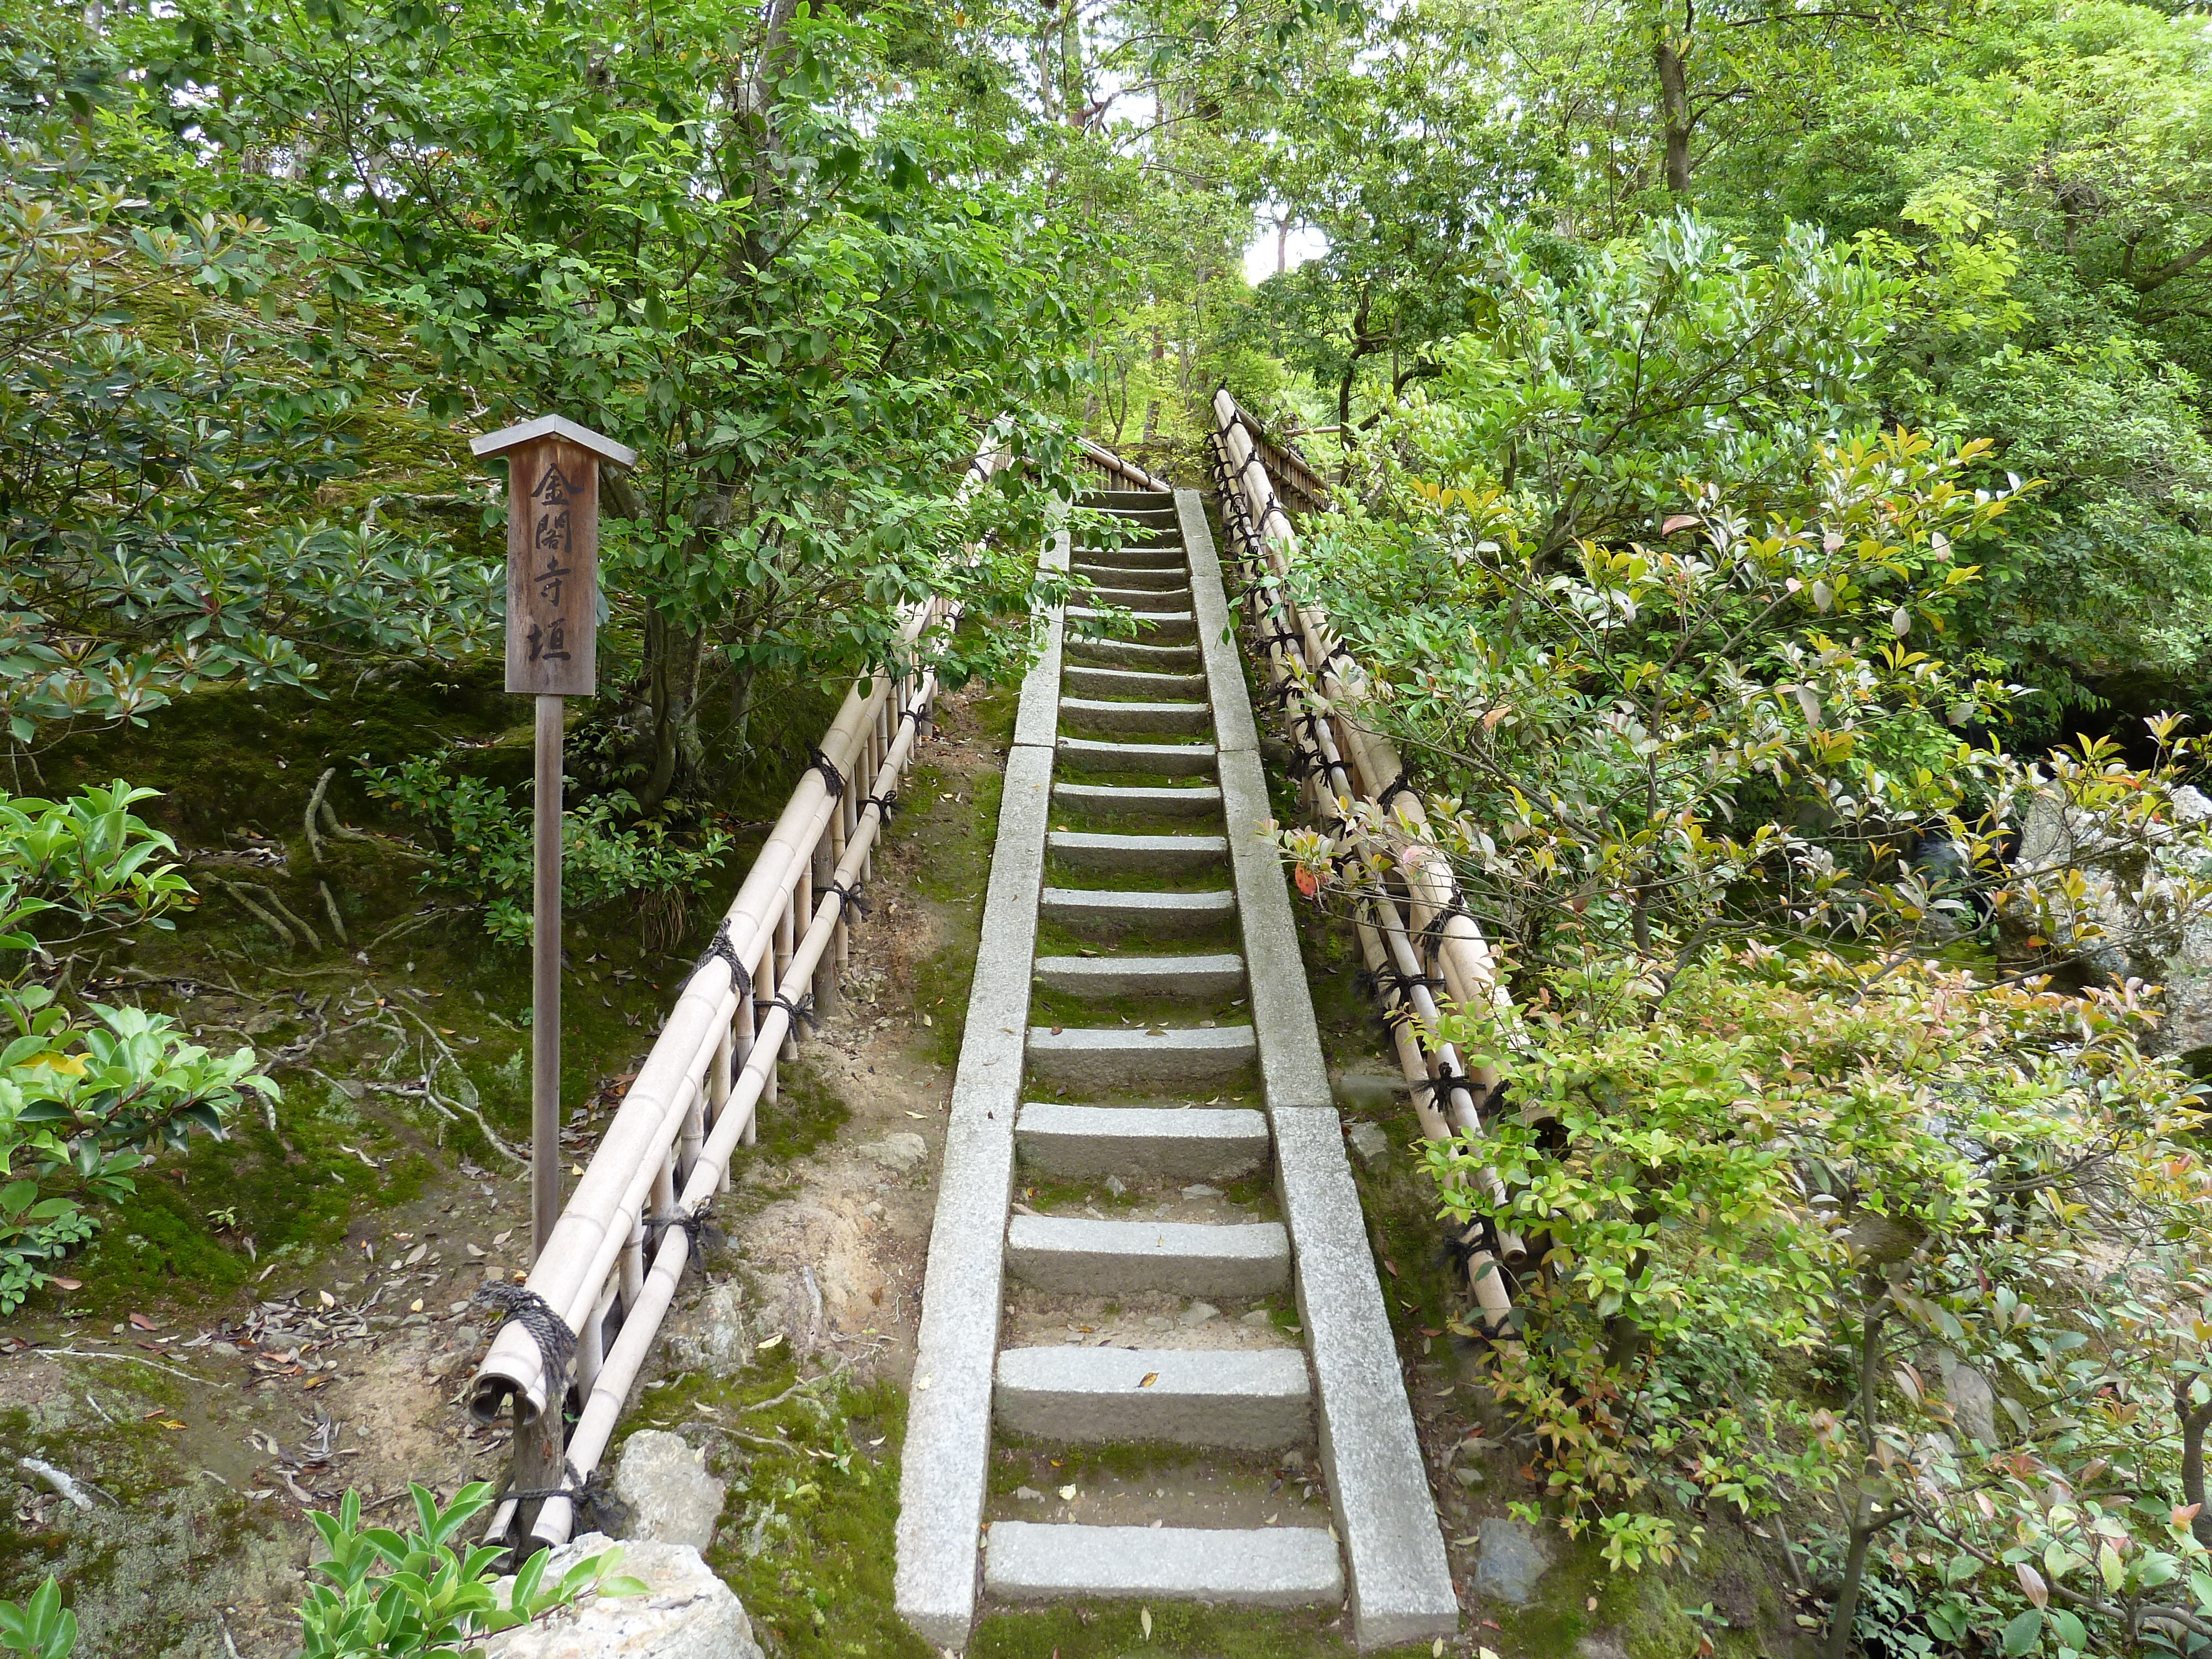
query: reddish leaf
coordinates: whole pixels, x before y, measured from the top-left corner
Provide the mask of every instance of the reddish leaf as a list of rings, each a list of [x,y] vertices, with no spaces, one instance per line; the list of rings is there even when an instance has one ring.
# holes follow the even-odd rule
[[[131,1326],[138,1329],[151,1332],[161,1328],[155,1322],[142,1313],[133,1312],[129,1316],[128,1322]]]
[[[64,1291],[73,1291],[82,1288],[82,1281],[69,1277],[57,1275],[51,1278],[49,1282],[57,1287]]]
[[[1680,530],[1694,527],[1701,522],[1696,515],[1678,514],[1668,517],[1662,522],[1662,535],[1672,535]]]

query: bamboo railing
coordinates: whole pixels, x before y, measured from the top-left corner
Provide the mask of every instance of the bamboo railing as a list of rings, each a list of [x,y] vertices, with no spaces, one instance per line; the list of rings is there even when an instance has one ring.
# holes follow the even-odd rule
[[[495,1510],[489,1540],[566,1542],[574,1524],[574,1497],[592,1480],[664,1320],[709,1204],[726,1187],[736,1148],[755,1142],[757,1113],[776,1101],[778,1060],[796,1056],[794,1021],[834,1005],[839,974],[849,961],[848,915],[872,872],[872,851],[927,720],[937,684],[926,668],[894,679],[880,673],[850,692],[684,987],[520,1291],[499,1292],[509,1310],[472,1382],[469,1407],[480,1422],[511,1413],[516,1426],[515,1491]],[[933,599],[909,616],[902,634],[908,644],[958,618],[946,601]],[[1008,456],[987,439],[963,491],[1008,465]],[[563,1444],[560,1426],[572,1388],[580,1411]]]
[[[1124,483],[1139,490],[1172,493],[1172,484],[1109,450],[1086,439],[1079,441],[1083,459],[1102,473],[1109,483]]]
[[[1278,469],[1310,502],[1325,502],[1326,486],[1295,452],[1267,437],[1224,386],[1213,395],[1215,464],[1223,517],[1268,672],[1268,690],[1298,757],[1309,813],[1348,843],[1342,852],[1353,863],[1354,921],[1364,961],[1383,1000],[1395,1047],[1425,1136],[1441,1141],[1461,1136],[1478,1146],[1485,1135],[1480,1111],[1498,1084],[1488,1067],[1467,1068],[1438,1030],[1447,1004],[1466,1009],[1503,998],[1494,956],[1468,910],[1448,859],[1419,838],[1426,811],[1389,738],[1353,717],[1365,698],[1365,677],[1318,609],[1297,604],[1290,581],[1298,539],[1270,478]],[[1508,1281],[1498,1265],[1517,1266],[1527,1255],[1521,1237],[1509,1230],[1492,1230],[1468,1248],[1469,1285],[1488,1327],[1503,1332],[1513,1310]],[[1349,832],[1355,801],[1374,807],[1384,830],[1384,844]],[[1492,1193],[1503,1194],[1496,1176],[1485,1174]]]

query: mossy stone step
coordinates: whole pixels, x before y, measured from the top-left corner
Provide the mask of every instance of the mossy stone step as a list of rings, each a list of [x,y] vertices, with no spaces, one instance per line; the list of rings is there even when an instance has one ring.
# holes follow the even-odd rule
[[[1266,1116],[1255,1109],[1239,1108],[1104,1106],[1030,1102],[1023,1106],[1017,1128],[1017,1152],[1025,1164],[1044,1173],[1075,1180],[1130,1175],[1225,1182],[1250,1175],[1267,1165],[1272,1144]]]
[[[1160,1291],[1183,1296],[1254,1297],[1277,1293],[1289,1287],[1291,1261],[1287,1233],[1279,1222],[1222,1225],[1146,1221],[1112,1221],[1016,1214],[1007,1230],[1006,1268],[1017,1279],[1048,1292],[1108,1295]]]
[[[1205,702],[1148,702],[1132,700],[1102,700],[1063,696],[1059,706],[1061,726],[1068,731],[1096,735],[1138,734],[1207,735],[1212,729],[1211,706]]]
[[[1054,831],[1047,836],[1047,855],[1070,870],[1086,873],[1130,874],[1170,877],[1227,866],[1227,838],[1217,836],[1163,836]]]
[[[999,1355],[994,1413],[1000,1430],[1067,1443],[1139,1442],[1252,1450],[1274,1449],[1303,1444],[1313,1431],[1310,1390],[1304,1353],[1294,1348],[1236,1350],[1137,1349],[1063,1346],[1008,1348]]]
[[[1069,639],[1063,645],[1063,660],[1069,665],[1156,672],[1198,669],[1202,663],[1201,649],[1196,645],[1158,644],[1103,638]]]
[[[1096,1090],[1137,1090],[1173,1086],[1194,1089],[1236,1080],[1249,1073],[1257,1060],[1257,1042],[1250,1025],[1205,1028],[1127,1027],[1031,1028],[1027,1048],[1028,1073],[1033,1077],[1058,1085]]]
[[[1065,927],[1137,930],[1158,937],[1178,937],[1215,931],[1233,920],[1237,911],[1236,896],[1231,889],[1192,892],[1084,889],[1048,886],[1040,894],[1039,915]]]
[[[1221,809],[1221,792],[1214,786],[1182,787],[1087,784],[1054,782],[1052,789],[1054,806],[1104,818],[1157,817],[1194,820],[1218,817]]]
[[[1216,769],[1217,751],[1212,744],[1131,744],[1073,737],[1059,737],[1055,747],[1060,769],[1067,772],[1134,774],[1153,776],[1211,776]]]
[[[1112,669],[1070,665],[1062,669],[1063,692],[1083,697],[1158,701],[1206,699],[1209,690],[1205,675],[1151,672],[1141,669]]]

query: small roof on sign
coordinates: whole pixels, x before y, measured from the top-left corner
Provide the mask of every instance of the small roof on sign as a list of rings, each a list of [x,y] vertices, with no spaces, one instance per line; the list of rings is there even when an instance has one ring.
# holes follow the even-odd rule
[[[605,459],[624,466],[634,465],[637,453],[629,447],[558,415],[549,414],[471,440],[471,453],[479,458],[501,454],[524,443],[548,435],[561,437],[588,449]]]

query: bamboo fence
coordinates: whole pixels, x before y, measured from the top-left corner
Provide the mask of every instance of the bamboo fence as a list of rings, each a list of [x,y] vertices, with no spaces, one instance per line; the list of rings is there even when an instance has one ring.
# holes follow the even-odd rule
[[[1297,603],[1291,581],[1299,541],[1271,479],[1274,474],[1312,505],[1326,504],[1326,486],[1292,449],[1269,438],[1223,386],[1213,394],[1215,465],[1223,518],[1268,673],[1268,689],[1297,753],[1309,812],[1339,838],[1340,860],[1351,866],[1355,926],[1364,963],[1382,999],[1395,1047],[1425,1136],[1440,1142],[1457,1136],[1478,1149],[1485,1137],[1481,1111],[1498,1084],[1489,1067],[1468,1067],[1438,1028],[1444,1012],[1498,1003],[1504,996],[1493,954],[1468,907],[1447,857],[1421,838],[1426,811],[1389,738],[1355,718],[1366,696],[1365,677],[1317,608]],[[1511,1230],[1488,1229],[1468,1242],[1469,1284],[1486,1327],[1503,1333],[1513,1312],[1508,1268],[1526,1260],[1524,1242]],[[1355,830],[1352,812],[1364,801],[1383,829],[1381,839]],[[1503,1186],[1486,1171],[1480,1178],[1500,1197]]]
[[[778,1060],[796,1056],[795,1021],[834,1006],[839,974],[849,963],[848,917],[872,872],[872,851],[930,715],[936,677],[925,668],[893,678],[879,673],[850,692],[678,1000],[520,1291],[501,1292],[510,1310],[471,1382],[469,1407],[480,1422],[511,1414],[516,1425],[517,1487],[526,1486],[526,1431],[549,1486],[502,1500],[487,1536],[492,1542],[566,1542],[574,1522],[574,1496],[590,1485],[665,1317],[709,1205],[729,1184],[729,1164],[738,1146],[754,1144],[758,1111],[776,1103]],[[915,610],[903,628],[908,644],[958,618],[946,601],[935,599]],[[1009,463],[988,438],[963,489],[972,489]],[[572,1395],[580,1409],[564,1437],[558,1431]]]

